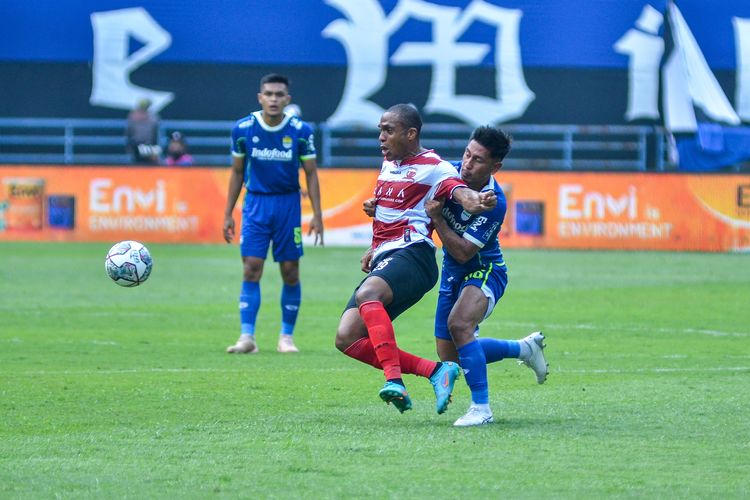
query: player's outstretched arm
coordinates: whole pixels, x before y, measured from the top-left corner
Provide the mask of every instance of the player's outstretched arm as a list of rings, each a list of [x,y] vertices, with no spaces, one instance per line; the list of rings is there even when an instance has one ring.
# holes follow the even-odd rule
[[[307,189],[313,211],[313,216],[310,223],[308,235],[315,234],[314,244],[324,246],[324,230],[323,226],[320,189],[319,180],[317,173],[317,164],[316,159],[312,158],[302,161],[302,165],[306,176]]]
[[[478,192],[466,187],[459,187],[454,190],[452,196],[466,211],[472,214],[476,214],[493,209],[497,204],[497,199],[494,191],[486,191]]]
[[[438,234],[445,250],[460,264],[468,262],[481,249],[476,245],[462,237],[449,226],[442,214],[444,202],[435,200],[428,200],[425,205],[426,212],[430,216],[433,226]]]

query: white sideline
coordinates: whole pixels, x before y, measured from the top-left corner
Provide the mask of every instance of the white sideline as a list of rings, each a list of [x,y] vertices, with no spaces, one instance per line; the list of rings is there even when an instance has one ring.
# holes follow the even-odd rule
[[[720,337],[749,337],[750,333],[746,332],[729,332],[717,330],[688,328],[654,328],[647,326],[637,326],[612,328],[591,324],[580,323],[572,324],[543,324],[528,322],[513,322],[503,321],[502,325],[512,326],[527,330],[539,329],[541,325],[543,331],[555,331],[586,330],[609,331],[641,332],[664,333],[691,334],[699,334]]]

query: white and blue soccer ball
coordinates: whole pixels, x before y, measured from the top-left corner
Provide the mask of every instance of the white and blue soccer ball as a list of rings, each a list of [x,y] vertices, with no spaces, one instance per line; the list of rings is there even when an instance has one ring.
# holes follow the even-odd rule
[[[116,244],[108,251],[105,261],[105,269],[109,277],[117,284],[124,287],[132,287],[140,285],[148,279],[152,270],[153,262],[149,251],[144,245],[136,241],[126,240]]]

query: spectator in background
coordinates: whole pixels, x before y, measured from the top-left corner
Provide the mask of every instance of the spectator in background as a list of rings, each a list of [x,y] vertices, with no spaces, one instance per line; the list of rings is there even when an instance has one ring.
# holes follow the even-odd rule
[[[166,155],[165,164],[171,166],[188,166],[193,164],[193,157],[187,152],[187,145],[182,134],[178,131],[174,131],[171,135],[167,148]]]
[[[296,104],[292,103],[291,103],[284,107],[283,112],[288,115],[295,116],[301,119],[302,117],[302,112],[300,106]]]
[[[161,148],[158,144],[158,135],[159,117],[150,111],[151,101],[146,98],[139,100],[136,107],[129,114],[127,119],[126,138],[126,149],[131,156],[134,163],[141,164],[153,164],[158,165],[160,161]]]

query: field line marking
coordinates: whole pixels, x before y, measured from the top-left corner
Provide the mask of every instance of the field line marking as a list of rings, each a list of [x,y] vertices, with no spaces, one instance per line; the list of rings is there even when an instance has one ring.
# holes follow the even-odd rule
[[[148,368],[144,369],[123,369],[101,370],[47,370],[0,372],[6,375],[33,376],[56,375],[94,375],[98,374],[105,375],[132,374],[161,373],[247,373],[247,369],[193,368]],[[750,371],[750,366],[695,368],[690,367],[680,368],[645,368],[623,369],[575,369],[557,368],[553,366],[550,373],[604,374],[611,373],[668,373],[691,372],[733,372]],[[329,368],[325,371],[349,371],[349,368]]]
[[[686,334],[699,334],[720,337],[749,337],[750,333],[746,332],[732,332],[708,329],[684,328],[666,328],[662,327],[654,328],[646,326],[616,327],[608,327],[585,323],[563,324],[548,323],[543,325],[547,329],[564,331],[567,330],[593,330],[612,331],[635,332],[669,333]],[[530,329],[539,329],[540,323],[524,322],[506,322],[501,324]]]
[[[611,373],[615,374],[622,373],[668,373],[691,372],[733,372],[750,371],[750,366],[724,367],[702,368],[646,368],[624,369],[551,369],[551,373],[569,373],[592,374],[606,374]]]

